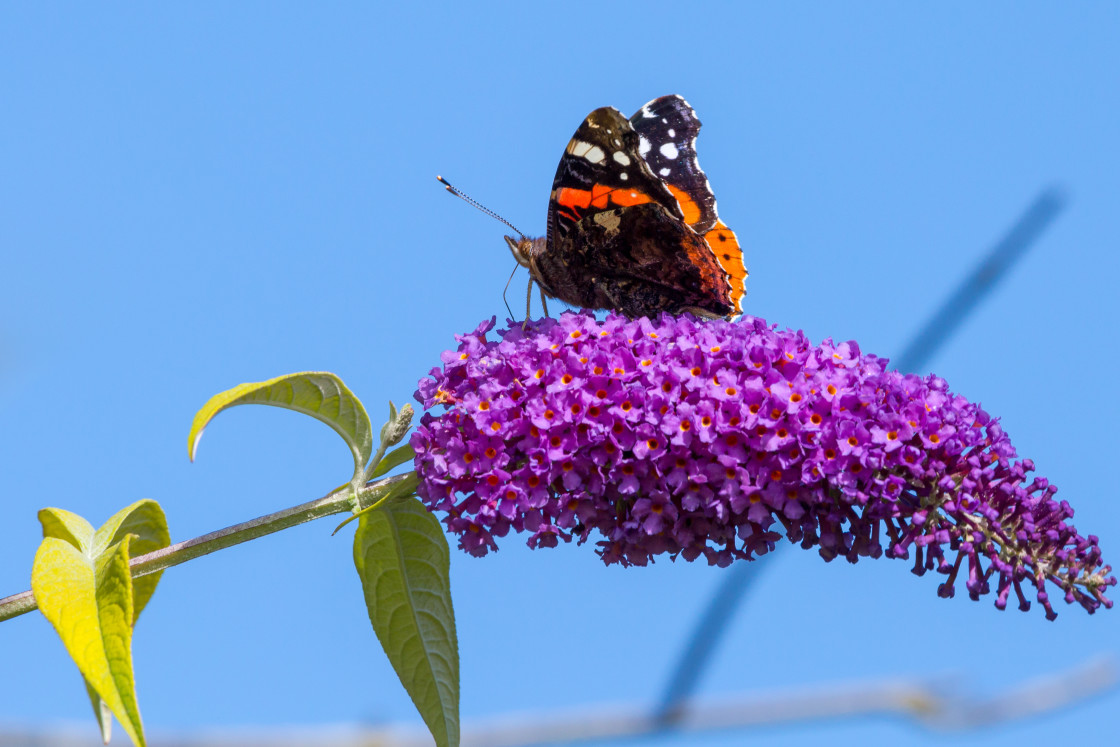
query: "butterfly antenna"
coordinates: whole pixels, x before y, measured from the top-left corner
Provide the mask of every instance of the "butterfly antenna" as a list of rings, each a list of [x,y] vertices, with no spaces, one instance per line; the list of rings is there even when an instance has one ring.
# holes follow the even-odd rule
[[[495,219],[503,223],[509,227],[521,237],[525,239],[525,235],[510,222],[493,211],[487,208],[469,196],[457,189],[441,176],[437,175],[437,179],[444,185],[448,192],[462,199],[477,209]]]

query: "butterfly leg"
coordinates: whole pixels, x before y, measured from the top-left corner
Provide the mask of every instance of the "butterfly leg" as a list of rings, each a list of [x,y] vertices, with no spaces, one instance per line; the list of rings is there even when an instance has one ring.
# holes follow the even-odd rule
[[[542,287],[538,283],[538,288],[540,292],[540,297],[545,316],[550,316],[547,308],[546,296],[544,291]]]
[[[523,331],[526,327],[531,316],[531,302],[533,283],[532,277],[529,278],[527,289],[526,316],[523,325]]]

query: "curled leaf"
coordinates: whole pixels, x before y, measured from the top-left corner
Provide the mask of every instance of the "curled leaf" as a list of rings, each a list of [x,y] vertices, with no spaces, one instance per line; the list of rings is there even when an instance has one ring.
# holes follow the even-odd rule
[[[248,404],[269,405],[294,410],[315,418],[328,425],[342,437],[350,449],[355,463],[355,476],[360,475],[373,452],[373,435],[369,417],[360,401],[336,375],[326,372],[299,372],[259,382],[242,384],[212,397],[195,415],[188,438],[189,455],[193,462],[203,430],[218,413],[233,406]]]

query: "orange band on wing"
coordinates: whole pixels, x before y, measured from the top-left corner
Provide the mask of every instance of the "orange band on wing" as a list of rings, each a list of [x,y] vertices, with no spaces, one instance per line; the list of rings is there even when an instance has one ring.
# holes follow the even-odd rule
[[[557,191],[556,198],[557,203],[564,207],[573,208],[588,208],[591,204],[592,194],[588,191],[564,187]]]
[[[591,203],[595,208],[603,209],[607,207],[610,194],[614,188],[601,184],[593,184],[591,194]]]
[[[611,193],[610,198],[613,203],[623,207],[644,204],[652,201],[648,195],[637,191],[623,188],[615,190]]]
[[[573,214],[578,214],[577,210],[592,207],[599,209],[606,209],[610,203],[622,207],[644,204],[652,201],[648,195],[631,189],[623,188],[617,188],[602,184],[594,184],[590,191],[576,189],[567,187],[558,189],[555,196],[556,203],[563,208],[567,208]]]
[[[716,225],[703,236],[711,248],[723,270],[728,274],[731,287],[731,301],[737,312],[742,310],[741,304],[745,291],[745,280],[748,275],[743,258],[743,253],[735,234],[721,221],[717,221]]]
[[[701,212],[699,207],[693,199],[687,193],[671,184],[666,184],[670,191],[677,200],[683,213],[685,223],[691,226],[696,223],[701,219]]]

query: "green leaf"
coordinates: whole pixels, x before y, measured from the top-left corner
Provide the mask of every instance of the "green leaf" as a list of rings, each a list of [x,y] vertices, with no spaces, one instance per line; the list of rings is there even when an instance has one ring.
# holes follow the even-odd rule
[[[457,639],[449,582],[449,549],[438,520],[416,498],[385,504],[383,509],[362,514],[355,536],[354,555],[372,625],[398,676],[440,747],[456,747],[459,743],[459,667]]]
[[[93,543],[94,556],[100,555],[103,549],[115,544],[129,534],[134,535],[130,545],[130,555],[134,557],[167,547],[171,542],[165,515],[159,503],[150,499],[143,499],[119,511],[97,530]],[[163,571],[131,579],[134,614],[133,625],[154,592]]]
[[[336,431],[347,443],[355,462],[355,477],[361,474],[373,451],[373,433],[369,418],[362,404],[336,375],[326,372],[302,372],[287,375],[261,382],[242,384],[212,397],[196,414],[189,433],[188,444],[190,457],[193,462],[204,428],[220,412],[235,405],[252,404],[270,405],[295,410],[320,420]]]
[[[372,479],[385,474],[394,468],[406,462],[413,460],[416,455],[409,444],[406,444],[388,453],[371,472],[369,476]]]
[[[63,509],[53,508],[44,508],[37,513],[42,526],[44,537],[53,537],[67,542],[83,552],[89,552],[94,540],[94,528],[83,517]]]
[[[109,741],[111,726],[110,712],[115,713],[136,744],[144,743],[133,683],[130,647],[132,629],[140,613],[153,594],[161,574],[157,572],[132,580],[129,565],[130,556],[144,554],[170,545],[170,538],[164,514],[157,501],[144,499],[120,510],[95,532],[84,518],[63,509],[47,508],[38,512],[45,536],[33,568],[32,588],[41,610],[56,629],[82,674],[104,743]]]
[[[134,744],[145,747],[142,724],[136,697],[131,658],[132,621],[135,617],[129,564],[131,535],[127,535],[95,558],[66,540],[51,536],[45,536],[36,554],[32,574],[32,589],[40,610],[54,627],[88,684],[118,719]],[[43,528],[56,528],[50,517]]]
[[[90,683],[83,676],[83,681],[98,723],[101,737],[103,744],[108,745],[111,740],[112,723],[111,712],[105,702]]]

